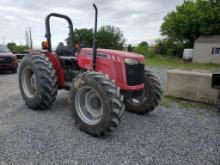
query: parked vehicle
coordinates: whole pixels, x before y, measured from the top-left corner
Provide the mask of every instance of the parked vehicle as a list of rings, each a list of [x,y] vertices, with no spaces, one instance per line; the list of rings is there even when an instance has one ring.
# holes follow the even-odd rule
[[[0,70],[10,70],[14,72],[12,73],[16,73],[17,72],[18,64],[16,56],[8,49],[6,45],[0,45]]]

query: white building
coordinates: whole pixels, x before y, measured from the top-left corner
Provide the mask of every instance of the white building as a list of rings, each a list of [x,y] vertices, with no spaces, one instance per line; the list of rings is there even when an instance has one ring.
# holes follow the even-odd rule
[[[211,63],[220,64],[220,35],[213,35],[211,36],[201,36],[198,38],[197,39],[194,44],[193,57],[193,62],[198,63]]]

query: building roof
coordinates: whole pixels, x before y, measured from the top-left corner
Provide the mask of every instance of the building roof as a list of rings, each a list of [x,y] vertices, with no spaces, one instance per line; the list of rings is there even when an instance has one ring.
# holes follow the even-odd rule
[[[212,35],[210,36],[202,36],[198,37],[195,41],[195,43],[220,43],[220,35]]]

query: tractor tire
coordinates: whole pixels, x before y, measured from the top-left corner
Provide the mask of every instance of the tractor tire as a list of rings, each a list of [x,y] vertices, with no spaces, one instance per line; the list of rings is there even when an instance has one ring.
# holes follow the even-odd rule
[[[125,107],[126,105],[126,110],[131,112],[136,113],[142,114],[151,112],[152,111],[159,105],[161,98],[162,93],[160,83],[158,79],[151,71],[147,70],[145,70],[144,81],[145,85],[143,93],[143,95],[136,98],[130,98],[124,99]]]
[[[80,130],[85,132],[93,136],[102,136],[110,132],[120,124],[120,120],[124,111],[125,107],[123,103],[123,97],[120,93],[120,89],[115,85],[113,81],[106,76],[101,73],[99,73],[92,71],[88,71],[79,75],[74,81],[74,83],[70,91],[69,101],[70,109],[75,120],[75,124]]]
[[[57,89],[58,89],[56,72],[52,64],[46,56],[42,55],[28,55],[24,57],[20,66],[18,76],[19,74],[19,85],[22,97],[28,107],[32,109],[37,109],[41,110],[48,109],[52,104],[55,100],[57,95]]]

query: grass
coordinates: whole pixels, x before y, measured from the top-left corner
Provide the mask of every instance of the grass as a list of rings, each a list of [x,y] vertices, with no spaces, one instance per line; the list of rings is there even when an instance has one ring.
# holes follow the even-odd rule
[[[206,70],[215,71],[219,71],[220,67],[220,64],[201,64],[189,62],[185,62],[181,59],[176,57],[166,56],[162,56],[156,55],[150,58],[146,58],[145,61],[145,65],[151,67],[164,67],[172,69],[178,68],[183,69],[191,69]]]
[[[210,105],[202,103],[194,102],[180,99],[172,97],[167,97],[163,96],[160,104],[161,105],[165,107],[170,107],[174,102],[176,105],[176,106],[182,109],[199,109],[197,110],[206,109],[210,109]]]

